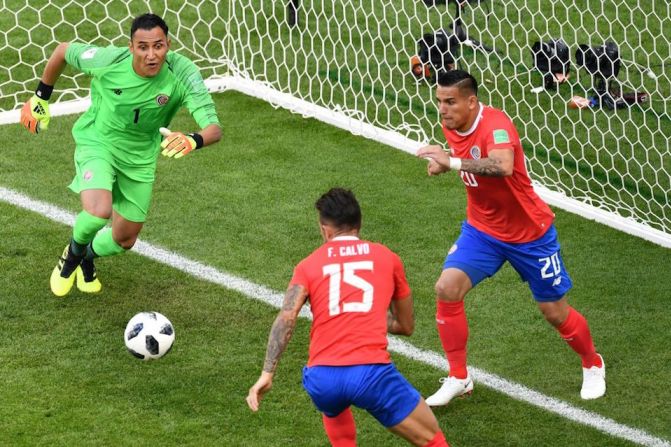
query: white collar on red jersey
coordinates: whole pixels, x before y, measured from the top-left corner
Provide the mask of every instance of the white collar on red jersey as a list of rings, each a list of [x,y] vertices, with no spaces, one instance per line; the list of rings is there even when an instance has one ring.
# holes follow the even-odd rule
[[[329,241],[350,241],[359,240],[359,239],[357,236],[345,235],[342,236],[338,236],[334,237]]]
[[[480,108],[478,112],[478,114],[471,127],[465,132],[460,132],[456,130],[454,131],[460,136],[467,136],[474,132],[478,125],[482,117],[484,106],[482,103],[479,103]]]

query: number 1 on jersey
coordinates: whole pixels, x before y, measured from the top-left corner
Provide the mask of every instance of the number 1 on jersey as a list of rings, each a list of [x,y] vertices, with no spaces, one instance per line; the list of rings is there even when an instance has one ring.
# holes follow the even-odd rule
[[[360,261],[340,264],[330,264],[323,266],[323,274],[329,276],[329,313],[331,317],[345,312],[367,312],[371,310],[373,302],[373,285],[356,274],[357,270],[373,271],[373,261]],[[362,291],[362,302],[348,302],[341,304],[341,282],[352,286]]]

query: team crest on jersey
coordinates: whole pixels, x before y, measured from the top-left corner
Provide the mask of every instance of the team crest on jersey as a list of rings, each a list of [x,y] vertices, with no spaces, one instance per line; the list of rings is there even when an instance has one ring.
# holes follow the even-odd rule
[[[161,94],[156,97],[156,101],[159,106],[163,106],[167,104],[169,100],[169,96],[164,94]]]
[[[470,150],[471,157],[476,160],[480,159],[481,157],[481,151],[479,147],[477,146],[473,146]]]

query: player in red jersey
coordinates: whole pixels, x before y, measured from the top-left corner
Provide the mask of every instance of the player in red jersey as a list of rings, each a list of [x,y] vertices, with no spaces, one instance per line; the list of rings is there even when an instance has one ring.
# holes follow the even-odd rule
[[[467,217],[459,237],[449,251],[435,287],[437,295],[437,328],[451,370],[438,391],[426,400],[430,406],[445,405],[455,397],[473,392],[473,383],[466,367],[466,351],[468,328],[463,301],[466,294],[482,280],[495,274],[507,260],[529,286],[541,312],[573,350],[581,357],[583,372],[582,399],[595,399],[606,393],[605,365],[601,356],[595,350],[588,325],[584,317],[569,305],[565,296],[572,284],[561,257],[559,244],[553,222],[555,216],[547,205],[534,191],[525,166],[524,154],[518,134],[510,119],[501,111],[480,103],[477,96],[477,81],[465,71],[455,70],[439,74],[436,93],[443,131],[452,154],[437,145],[426,146],[418,150],[417,155],[428,160],[428,175],[436,175],[453,170],[459,172],[467,190]]]
[[[283,306],[271,328],[263,370],[260,377],[249,391],[247,402],[252,411],[258,411],[261,398],[271,387],[276,367],[291,337],[301,308],[308,298],[313,318],[311,332],[308,364],[303,371],[303,385],[316,406],[323,414],[323,424],[333,447],[356,446],[356,429],[350,406],[354,405],[366,410],[391,431],[417,446],[449,446],[429,406],[392,364],[387,348],[387,332],[409,336],[414,330],[413,301],[400,258],[384,245],[359,239],[361,216],[359,205],[351,191],[334,187],[317,200],[320,228],[325,243],[297,265],[285,296]]]

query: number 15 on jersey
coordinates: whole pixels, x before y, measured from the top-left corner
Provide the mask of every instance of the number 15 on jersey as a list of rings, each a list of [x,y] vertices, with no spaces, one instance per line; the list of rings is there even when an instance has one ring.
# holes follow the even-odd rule
[[[359,261],[355,262],[328,264],[323,267],[323,276],[329,276],[329,315],[332,316],[347,312],[368,312],[372,309],[374,290],[372,284],[357,275],[357,271],[373,271],[373,261]],[[341,303],[341,284],[343,283],[352,286],[362,291],[362,301]]]

